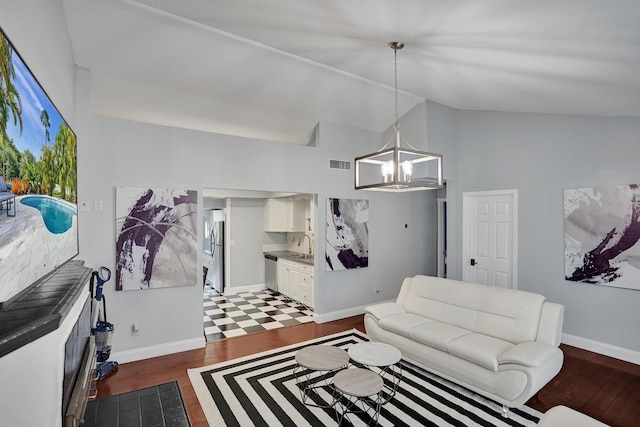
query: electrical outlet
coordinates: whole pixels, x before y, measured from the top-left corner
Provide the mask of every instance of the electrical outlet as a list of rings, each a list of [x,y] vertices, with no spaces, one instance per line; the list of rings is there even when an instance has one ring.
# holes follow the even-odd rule
[[[380,292],[380,288],[381,287],[377,286],[375,288],[375,294],[379,294]]]
[[[140,332],[138,325],[134,323],[134,324],[131,325],[131,335],[134,336],[139,336]]]

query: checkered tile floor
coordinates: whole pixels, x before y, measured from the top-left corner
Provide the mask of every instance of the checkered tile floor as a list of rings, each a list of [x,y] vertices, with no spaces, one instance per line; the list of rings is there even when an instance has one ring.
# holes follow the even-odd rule
[[[243,335],[251,333],[309,322],[313,320],[313,310],[283,295],[268,289],[258,292],[248,292],[235,295],[219,295],[207,287],[204,294],[204,332],[207,342]]]

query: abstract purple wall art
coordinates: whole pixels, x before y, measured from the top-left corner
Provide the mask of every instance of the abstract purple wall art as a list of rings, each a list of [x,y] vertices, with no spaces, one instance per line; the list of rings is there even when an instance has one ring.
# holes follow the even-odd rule
[[[125,187],[116,187],[116,291],[195,285],[197,281],[197,190],[146,189]]]
[[[369,204],[368,200],[362,200],[327,198],[325,261],[326,271],[334,271],[364,267],[368,267],[368,232]]]
[[[629,289],[640,290],[640,210],[640,186],[636,184],[574,189],[564,190],[565,271],[566,280],[576,281]]]

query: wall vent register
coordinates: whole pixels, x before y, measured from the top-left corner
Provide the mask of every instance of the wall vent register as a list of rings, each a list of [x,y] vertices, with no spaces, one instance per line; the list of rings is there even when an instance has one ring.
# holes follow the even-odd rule
[[[337,160],[329,160],[329,165],[330,169],[332,169],[351,170],[351,162],[347,161]]]

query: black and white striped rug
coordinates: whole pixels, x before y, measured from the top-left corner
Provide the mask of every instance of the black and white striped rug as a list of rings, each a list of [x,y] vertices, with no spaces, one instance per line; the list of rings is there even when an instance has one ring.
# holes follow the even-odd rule
[[[365,335],[356,330],[352,330],[260,353],[210,366],[188,370],[189,376],[210,426],[318,426],[337,425],[334,410],[303,405],[293,371],[296,364],[294,356],[296,352],[307,345],[326,344],[346,349],[353,344],[367,340]],[[414,365],[402,360],[402,379],[396,396],[381,408],[378,423],[384,426],[535,426],[542,414],[534,409],[524,406],[511,410],[509,419],[502,418],[500,414],[501,406],[474,393],[440,378]],[[319,389],[317,399],[327,402],[332,402],[331,390]],[[350,421],[357,425],[367,425],[368,418],[359,419],[351,416]]]

